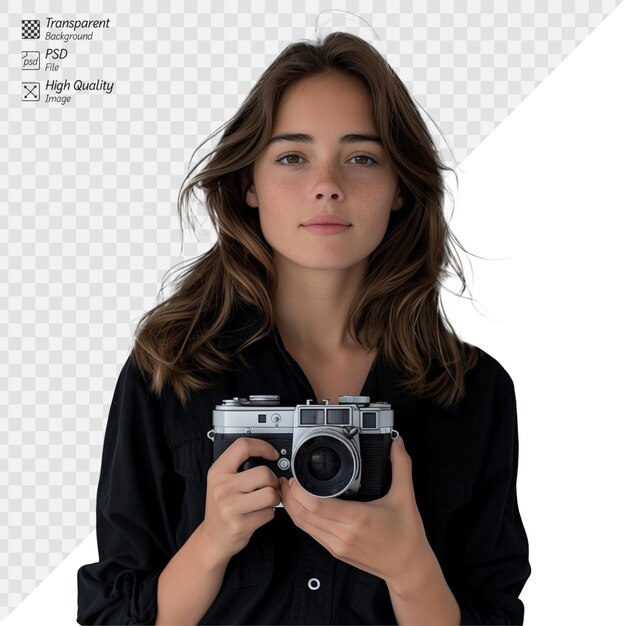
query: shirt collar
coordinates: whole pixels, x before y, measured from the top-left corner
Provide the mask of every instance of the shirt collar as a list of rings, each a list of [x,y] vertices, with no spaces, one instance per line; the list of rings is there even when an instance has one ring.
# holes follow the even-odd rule
[[[240,345],[250,338],[262,327],[264,320],[264,314],[258,309],[249,305],[242,304],[235,306],[228,321],[218,335],[214,340],[215,345],[220,349],[230,349]]]

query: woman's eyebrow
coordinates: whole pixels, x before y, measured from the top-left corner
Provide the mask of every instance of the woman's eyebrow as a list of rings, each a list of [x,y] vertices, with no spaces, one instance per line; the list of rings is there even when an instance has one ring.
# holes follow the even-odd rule
[[[297,142],[311,143],[314,141],[312,136],[310,135],[299,133],[283,133],[273,137],[269,140],[268,145],[279,142],[288,142],[286,141]]]
[[[311,135],[300,133],[283,133],[273,137],[269,140],[268,145],[279,142],[289,142],[314,143],[314,139]],[[382,144],[381,140],[378,136],[366,133],[353,133],[342,136],[339,141],[343,144],[349,143],[372,142]]]
[[[371,142],[378,143],[382,145],[382,141],[378,136],[370,134],[349,134],[341,137],[340,142],[343,143],[348,143]]]

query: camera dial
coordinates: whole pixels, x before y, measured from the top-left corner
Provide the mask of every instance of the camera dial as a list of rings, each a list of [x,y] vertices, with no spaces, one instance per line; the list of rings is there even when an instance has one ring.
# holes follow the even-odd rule
[[[257,406],[278,406],[280,403],[280,395],[250,395],[249,400],[249,404]]]
[[[370,402],[370,396],[349,396],[345,395],[338,397],[338,404],[351,404],[356,405],[360,407],[368,406]]]

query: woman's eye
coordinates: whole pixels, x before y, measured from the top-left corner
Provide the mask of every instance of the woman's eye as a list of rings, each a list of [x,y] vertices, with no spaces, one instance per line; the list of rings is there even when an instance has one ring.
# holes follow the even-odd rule
[[[306,159],[300,155],[292,153],[279,156],[275,161],[275,162],[281,165],[298,165],[304,163]],[[365,155],[357,155],[350,158],[348,161],[360,166],[370,166],[376,164],[377,161],[372,157]]]
[[[376,162],[373,158],[366,155],[359,155],[352,157],[351,161],[355,162],[356,165],[370,166],[376,163]]]
[[[276,159],[276,162],[285,165],[300,164],[302,157],[296,154],[287,154],[281,156]]]

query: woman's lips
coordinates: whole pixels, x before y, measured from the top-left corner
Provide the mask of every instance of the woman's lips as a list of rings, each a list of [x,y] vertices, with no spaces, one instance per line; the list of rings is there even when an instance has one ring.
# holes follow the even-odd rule
[[[330,235],[342,233],[346,231],[350,228],[350,225],[336,224],[315,224],[303,225],[303,227],[306,231],[314,234],[325,235]]]
[[[302,226],[305,230],[314,234],[328,235],[337,234],[344,232],[352,225],[341,217],[325,214],[323,215],[319,215],[303,223]]]

